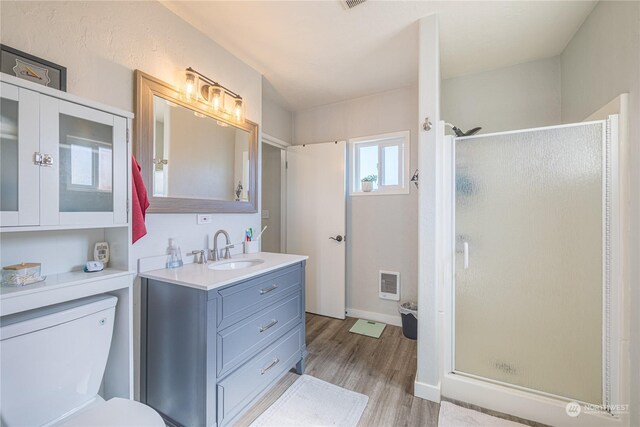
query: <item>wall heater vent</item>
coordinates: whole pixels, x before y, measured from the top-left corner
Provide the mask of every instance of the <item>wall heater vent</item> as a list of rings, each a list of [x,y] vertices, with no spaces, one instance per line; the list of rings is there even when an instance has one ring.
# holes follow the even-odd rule
[[[348,9],[354,8],[354,7],[359,5],[367,1],[368,0],[342,0],[341,3]]]
[[[379,297],[383,299],[399,301],[400,297],[400,272],[382,271],[382,269],[379,273]]]

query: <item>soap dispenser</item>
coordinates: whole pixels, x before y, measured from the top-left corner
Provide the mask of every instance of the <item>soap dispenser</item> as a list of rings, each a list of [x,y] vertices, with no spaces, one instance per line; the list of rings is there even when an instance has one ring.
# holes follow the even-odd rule
[[[167,252],[168,254],[166,266],[169,269],[177,268],[183,266],[183,263],[180,249],[179,247],[173,238],[169,238],[169,246]]]

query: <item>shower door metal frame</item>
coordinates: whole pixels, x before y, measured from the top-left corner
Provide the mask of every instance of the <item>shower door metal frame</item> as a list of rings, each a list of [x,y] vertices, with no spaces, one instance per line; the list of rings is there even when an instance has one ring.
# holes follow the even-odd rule
[[[581,126],[597,123],[603,124],[602,159],[602,250],[602,293],[602,369],[603,405],[625,403],[620,401],[621,393],[620,369],[621,359],[621,331],[624,313],[620,285],[621,280],[620,251],[621,244],[620,221],[618,115],[611,115],[608,120],[602,120],[494,133],[468,137],[442,136],[444,153],[442,217],[444,221],[443,257],[441,261],[444,273],[440,303],[442,315],[441,343],[443,347],[443,357],[441,365],[441,392],[443,396],[522,417],[552,424],[595,426],[607,425],[620,426],[621,416],[588,413],[576,418],[567,417],[565,407],[572,399],[455,370],[455,276],[456,242],[455,218],[456,198],[455,184],[456,168],[456,142],[460,140]],[[490,394],[501,400],[497,405],[492,405],[491,398],[486,398]]]

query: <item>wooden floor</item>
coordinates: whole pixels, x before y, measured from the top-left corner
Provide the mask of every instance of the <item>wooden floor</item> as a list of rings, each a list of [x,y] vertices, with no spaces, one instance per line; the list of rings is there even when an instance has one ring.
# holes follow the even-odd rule
[[[305,373],[339,386],[367,395],[370,399],[359,423],[359,427],[380,426],[437,426],[439,404],[413,397],[413,387],[416,369],[416,341],[405,338],[402,334],[401,328],[387,325],[380,339],[349,333],[356,319],[348,318],[344,321],[315,315],[307,314],[307,346],[309,354]],[[299,376],[291,371],[246,413],[235,425],[242,426],[248,425],[273,403]]]

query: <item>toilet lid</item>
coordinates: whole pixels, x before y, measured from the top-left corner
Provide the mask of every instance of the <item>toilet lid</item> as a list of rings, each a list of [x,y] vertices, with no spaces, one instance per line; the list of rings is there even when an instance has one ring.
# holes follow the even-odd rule
[[[159,414],[151,408],[141,403],[130,400],[119,398],[114,398],[92,407],[71,418],[60,427],[84,427],[88,426],[97,427],[165,427],[165,424]]]

